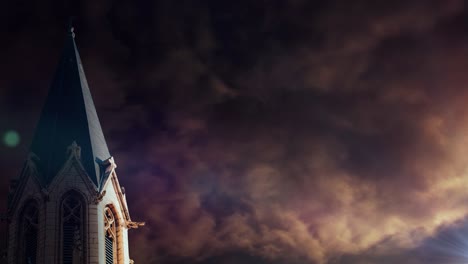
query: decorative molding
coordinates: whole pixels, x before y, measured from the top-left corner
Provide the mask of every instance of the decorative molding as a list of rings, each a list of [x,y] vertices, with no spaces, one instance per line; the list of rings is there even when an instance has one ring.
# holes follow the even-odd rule
[[[96,193],[98,189],[96,185],[92,181],[89,177],[80,159],[81,148],[74,140],[70,146],[69,146],[67,151],[69,156],[56,175],[55,175],[47,188],[50,192],[54,192],[60,185],[70,174],[74,170],[76,170],[78,177],[82,179],[83,182],[88,190],[87,198]],[[93,199],[87,199],[88,204],[89,203],[93,202]]]
[[[107,175],[109,174],[117,168],[117,164],[116,164],[114,159],[112,156],[105,160],[101,160],[97,159],[96,161],[104,168],[104,174]]]
[[[126,224],[128,229],[138,229],[138,228],[146,225],[146,223],[145,222],[141,222],[127,221]]]
[[[121,187],[115,172],[113,173],[113,177],[111,177],[112,184],[116,193],[120,207],[121,210],[123,214],[124,221],[129,222],[127,221],[131,221],[125,197],[123,193],[122,192]]]
[[[105,160],[101,160],[98,158],[96,158],[96,162],[98,163],[101,168],[101,173],[102,171],[101,179],[100,177],[101,183],[100,190],[104,190],[111,179],[114,173],[117,166],[113,157],[111,155],[111,157]]]
[[[36,166],[36,162],[41,159],[33,152],[29,152],[26,160],[22,170],[19,177],[11,180],[10,185],[8,199],[8,210],[9,214],[14,213],[16,207],[21,200],[25,193],[24,193],[26,186],[31,179],[32,183],[31,184],[37,188],[36,191],[40,193],[42,187],[44,188],[37,176],[38,175],[38,171]]]
[[[96,195],[94,199],[94,202],[96,205],[100,203],[103,199],[106,193],[106,190],[102,191],[101,193],[97,192],[96,191]]]

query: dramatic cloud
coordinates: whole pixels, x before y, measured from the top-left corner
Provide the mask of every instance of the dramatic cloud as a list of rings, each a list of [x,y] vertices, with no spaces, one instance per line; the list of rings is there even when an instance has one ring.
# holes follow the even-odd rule
[[[78,16],[77,41],[109,146],[117,161],[120,181],[126,188],[133,219],[147,221],[147,226],[130,234],[132,256],[139,263],[457,263],[468,258],[459,251],[464,251],[468,208],[468,141],[467,102],[468,64],[467,15],[463,1],[453,0],[375,2],[371,1],[256,1],[138,2],[124,0],[70,5]],[[53,9],[28,9],[30,13],[3,20],[12,42],[0,44],[9,64],[1,65],[0,91],[1,128],[15,127],[29,139],[43,98],[59,52],[62,31],[50,25],[62,23],[66,6]],[[1,170],[12,177],[11,161],[18,165],[27,153],[25,144],[21,150],[1,149]],[[25,16],[45,19],[22,21]],[[4,121],[6,115],[22,121]],[[12,14],[23,8],[11,6]]]

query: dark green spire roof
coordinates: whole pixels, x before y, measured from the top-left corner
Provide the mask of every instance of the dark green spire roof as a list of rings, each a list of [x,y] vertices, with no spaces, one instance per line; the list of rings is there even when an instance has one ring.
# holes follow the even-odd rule
[[[100,185],[101,169],[98,161],[110,158],[109,152],[89,89],[74,38],[73,28],[70,28],[63,53],[41,115],[32,144],[31,150],[39,159],[37,163],[39,178],[44,185],[48,185],[57,174],[68,158],[67,149],[74,141],[81,147],[81,162],[91,180],[98,186]]]

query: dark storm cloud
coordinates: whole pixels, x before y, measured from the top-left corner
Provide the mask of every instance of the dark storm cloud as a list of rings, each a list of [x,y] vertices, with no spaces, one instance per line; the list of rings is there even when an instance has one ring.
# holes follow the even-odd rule
[[[238,263],[429,263],[422,253],[432,249],[430,239],[466,216],[467,156],[466,89],[468,65],[464,1],[322,1],[169,1],[122,1],[84,2],[56,7],[49,1],[41,7],[9,5],[12,13],[3,26],[12,40],[2,44],[8,64],[2,65],[1,91],[2,113],[34,122],[36,116],[27,112],[39,109],[51,75],[58,53],[62,26],[67,8],[77,15],[77,39],[86,72],[110,147],[116,159],[121,183],[126,187],[133,218],[147,220],[148,226],[131,234],[132,256],[139,263],[183,263],[187,261]],[[27,150],[17,150],[10,158],[3,149],[2,158],[20,160]],[[38,94],[27,98],[29,106],[17,107],[23,94]],[[31,137],[30,126],[16,124],[26,137]]]

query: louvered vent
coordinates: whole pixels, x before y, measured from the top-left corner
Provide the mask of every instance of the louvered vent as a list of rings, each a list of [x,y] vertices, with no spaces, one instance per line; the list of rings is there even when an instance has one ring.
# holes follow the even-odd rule
[[[20,252],[21,256],[19,258],[21,259],[20,263],[29,264],[36,264],[37,243],[38,235],[38,212],[36,204],[34,202],[30,202],[25,208],[23,212],[22,219],[20,238]]]
[[[105,236],[105,246],[106,260],[106,264],[114,264],[114,254],[113,241],[111,237]]]
[[[26,264],[36,264],[36,260],[37,240],[37,229],[35,228],[30,228],[26,233],[24,238],[25,240],[25,252]]]
[[[73,256],[74,236],[74,230],[75,228],[73,224],[69,223],[64,223],[63,228],[63,264],[73,264]]]

